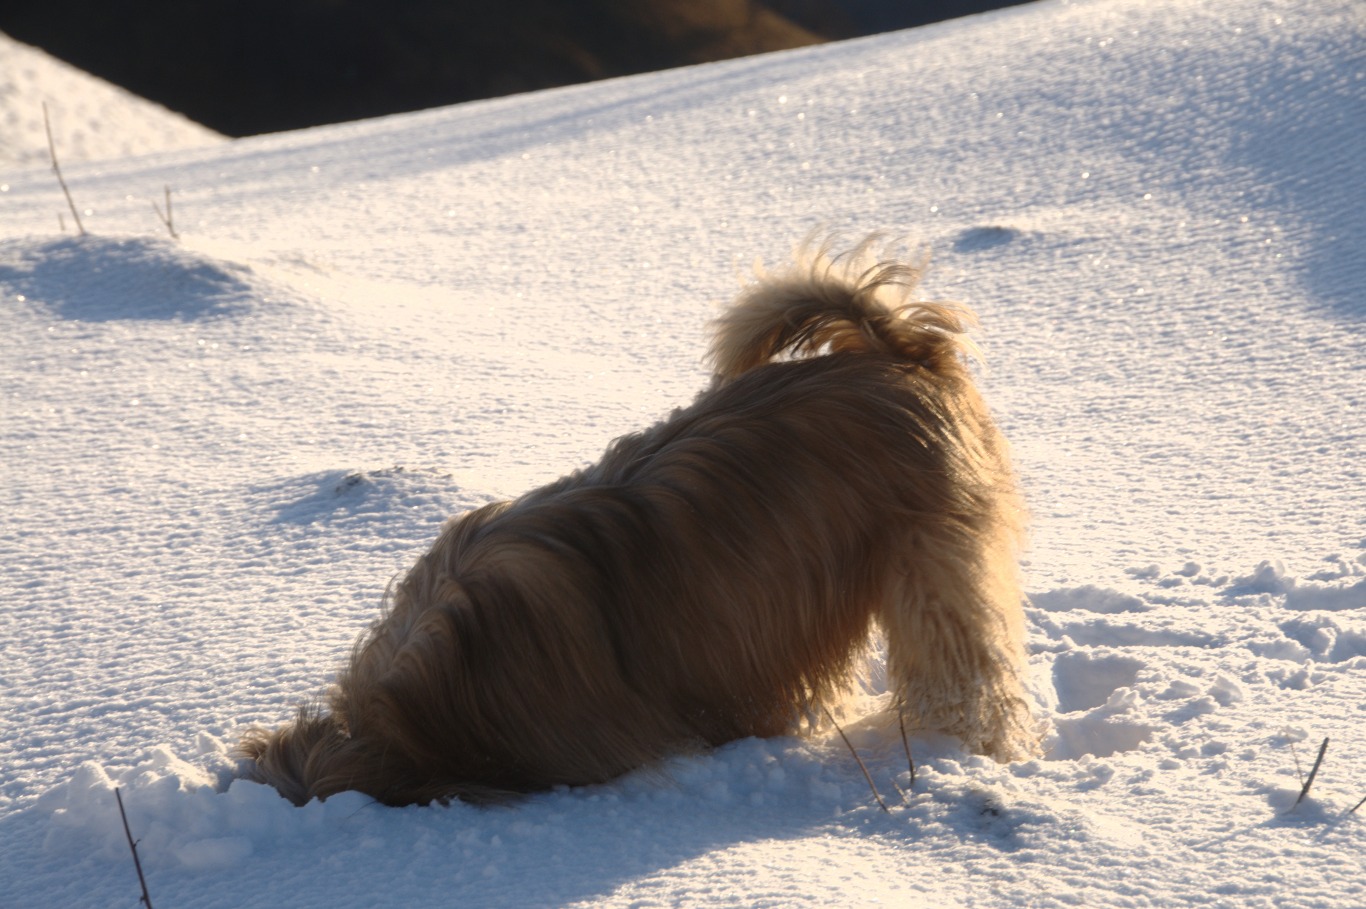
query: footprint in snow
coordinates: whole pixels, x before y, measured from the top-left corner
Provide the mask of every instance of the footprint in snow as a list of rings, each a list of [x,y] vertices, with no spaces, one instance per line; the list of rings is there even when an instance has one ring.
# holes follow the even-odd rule
[[[974,253],[1003,247],[1017,240],[1022,235],[1019,230],[1005,226],[989,225],[970,228],[959,233],[953,243],[953,251],[957,253]]]

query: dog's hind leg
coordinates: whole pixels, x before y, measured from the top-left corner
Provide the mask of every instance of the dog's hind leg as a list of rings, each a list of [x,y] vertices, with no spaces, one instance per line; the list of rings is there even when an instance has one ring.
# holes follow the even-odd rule
[[[988,527],[964,534],[964,528],[928,528],[913,534],[902,572],[888,582],[879,618],[888,642],[890,680],[904,705],[905,716],[913,727],[948,733],[961,738],[968,749],[1004,761],[1036,754],[1038,738],[1021,683],[1024,659],[1022,602],[1015,578],[1014,547],[1008,530]]]

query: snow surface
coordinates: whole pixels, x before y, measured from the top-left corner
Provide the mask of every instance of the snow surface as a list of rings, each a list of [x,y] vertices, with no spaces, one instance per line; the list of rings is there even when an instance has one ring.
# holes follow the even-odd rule
[[[211,145],[226,139],[220,134],[167,109],[69,65],[0,32],[0,166],[8,168],[51,161],[42,109],[46,102],[59,162],[64,168],[70,163]]]
[[[371,121],[67,168],[90,237],[55,233],[62,198],[44,166],[10,170],[0,181],[0,489],[0,902],[6,906],[135,906],[139,892],[112,793],[120,785],[156,906],[588,905],[1361,907],[1366,839],[1366,691],[1366,332],[1366,8],[1354,0],[1100,0],[1040,4],[876,38]],[[706,324],[756,254],[773,263],[813,228],[900,231],[933,253],[926,295],[967,301],[981,314],[986,390],[1014,447],[1035,519],[1027,566],[1032,691],[1052,729],[1045,758],[1000,767],[935,736],[915,736],[912,785],[895,731],[878,722],[883,663],[875,646],[845,722],[893,810],[884,815],[836,737],[745,740],[596,787],[547,793],[504,808],[383,808],[351,793],[296,809],[262,786],[231,779],[226,750],[245,724],[277,722],[327,681],[394,575],[426,548],[446,515],[548,480],[595,457],[612,437],[652,421],[702,387]],[[150,211],[164,184],[175,192],[178,244]],[[1309,796],[1293,805],[1322,738],[1331,742]]]

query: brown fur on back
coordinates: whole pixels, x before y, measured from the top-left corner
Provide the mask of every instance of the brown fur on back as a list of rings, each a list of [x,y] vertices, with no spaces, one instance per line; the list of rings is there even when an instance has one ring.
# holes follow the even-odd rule
[[[803,711],[841,688],[875,620],[887,635],[892,676],[910,722],[960,736],[969,749],[1005,760],[1031,752],[1035,739],[1020,685],[1022,621],[1015,563],[1021,512],[1005,450],[963,360],[965,312],[948,306],[902,303],[916,276],[910,268],[816,255],[798,267],[753,285],[717,323],[714,385],[665,421],[613,443],[600,462],[522,497],[456,518],[396,588],[389,609],[361,640],[322,708],[302,711],[291,726],[250,732],[240,747],[261,778],[298,803],[355,788],[393,805],[600,782],[683,749],[793,731]]]

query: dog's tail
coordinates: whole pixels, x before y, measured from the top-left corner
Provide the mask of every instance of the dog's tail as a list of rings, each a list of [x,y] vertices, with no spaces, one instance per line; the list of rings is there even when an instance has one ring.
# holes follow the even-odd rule
[[[873,237],[846,255],[830,256],[828,247],[802,253],[789,270],[759,277],[719,319],[711,356],[718,385],[724,385],[771,361],[823,356],[876,358],[900,369],[902,413],[869,406],[869,421],[880,421],[882,451],[857,451],[858,440],[831,440],[827,450],[846,456],[854,474],[876,473],[888,517],[882,528],[892,538],[894,579],[876,609],[888,646],[888,675],[904,716],[914,727],[956,734],[974,751],[1007,760],[1035,753],[1038,739],[1022,683],[1024,622],[1017,564],[1025,516],[1005,444],[973,382],[967,354],[976,353],[964,334],[973,317],[955,305],[913,302],[912,294],[920,272],[915,266],[879,260],[869,253],[880,238]],[[913,437],[910,442],[892,438],[899,429]]]
[[[960,375],[964,355],[976,352],[964,332],[974,321],[970,312],[958,305],[909,301],[921,273],[916,265],[874,259],[869,251],[881,238],[875,235],[848,253],[832,257],[828,246],[802,248],[793,267],[775,274],[760,273],[759,280],[742,292],[727,312],[718,319],[710,357],[718,383],[726,383],[749,370],[779,358],[802,358],[840,352],[877,354],[921,366],[940,376]]]

